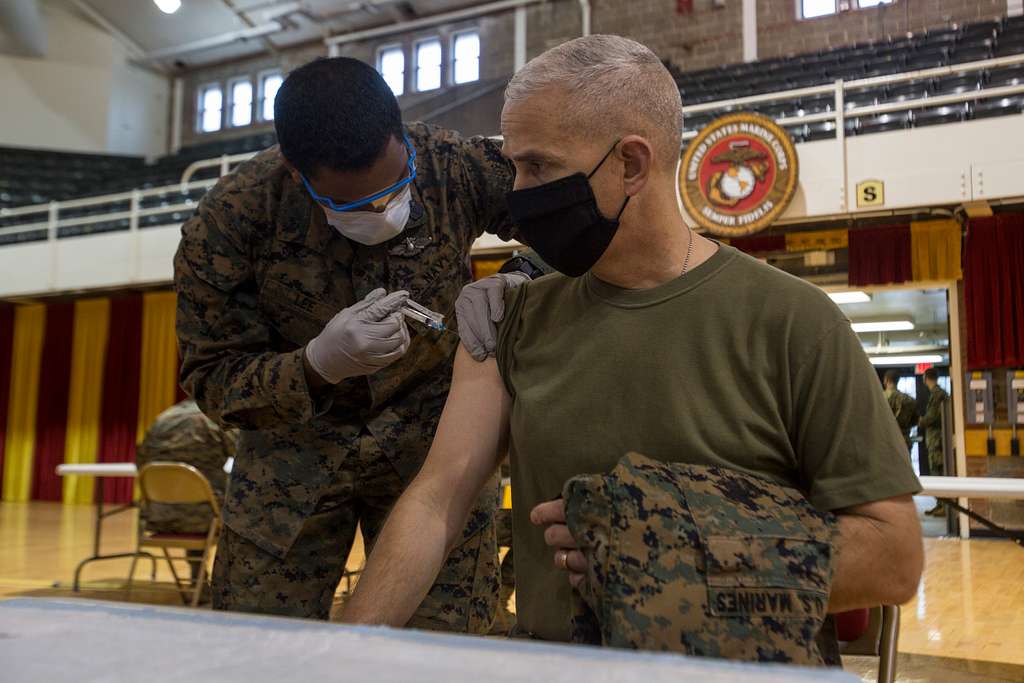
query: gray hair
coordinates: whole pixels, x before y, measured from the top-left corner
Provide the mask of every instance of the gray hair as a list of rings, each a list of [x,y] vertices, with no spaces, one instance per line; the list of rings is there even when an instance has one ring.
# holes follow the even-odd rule
[[[683,119],[681,96],[673,78],[659,58],[649,49],[636,41],[613,35],[592,35],[569,41],[548,50],[532,60],[513,76],[505,91],[505,102],[519,101],[550,88],[561,89],[569,95],[570,104],[562,115],[567,126],[571,126],[588,138],[600,133],[612,140],[631,134],[641,135],[650,141],[663,167],[674,169],[679,157]]]

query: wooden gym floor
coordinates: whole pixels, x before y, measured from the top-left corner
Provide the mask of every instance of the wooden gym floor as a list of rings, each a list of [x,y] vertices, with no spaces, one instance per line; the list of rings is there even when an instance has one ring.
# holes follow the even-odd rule
[[[1024,681],[1024,549],[1007,541],[983,539],[964,542],[955,539],[926,538],[926,571],[916,598],[903,606],[900,640],[900,681]],[[94,507],[40,503],[0,504],[0,599],[18,596],[69,596],[76,563],[91,553]],[[149,562],[140,562],[132,595],[126,596],[124,588],[129,560],[114,560],[91,564],[83,573],[82,597],[181,605],[165,563],[158,564],[156,584],[149,582]],[[105,520],[103,552],[123,552],[132,548],[135,510]],[[874,681],[875,662],[866,658],[852,658],[846,668]],[[348,563],[351,569],[362,563],[362,544],[357,544]]]

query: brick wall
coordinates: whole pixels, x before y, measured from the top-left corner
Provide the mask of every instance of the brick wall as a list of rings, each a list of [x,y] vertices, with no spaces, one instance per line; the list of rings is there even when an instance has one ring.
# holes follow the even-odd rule
[[[898,0],[892,4],[857,10],[846,11],[839,14],[806,20],[797,19],[794,0],[757,0],[758,36],[759,58],[764,59],[833,48],[912,32],[1006,16],[1007,0]]]
[[[796,0],[757,0],[759,58],[763,59],[826,49],[907,33],[1006,15],[1006,0],[898,0],[893,4],[807,20],[798,20]],[[593,33],[615,33],[634,38],[686,70],[698,70],[743,60],[742,0],[693,0],[693,12],[680,16],[676,0],[591,0]],[[406,49],[407,69],[406,94],[399,99],[404,112],[416,117],[468,98],[481,84],[451,87],[432,93],[413,93],[412,50],[416,41],[428,37],[441,36],[446,61],[454,32],[476,27],[482,36],[481,83],[507,79],[513,70],[514,30],[513,12],[506,13],[343,46],[340,53],[375,63],[377,52],[383,45],[402,44]],[[255,76],[262,70],[278,66],[287,71],[327,52],[320,42],[281,51],[279,58],[261,57],[192,71],[186,74],[186,95],[183,145],[258,132],[272,127],[259,125],[207,134],[196,133],[195,114],[197,88],[212,80],[225,84],[229,78],[240,75]],[[581,34],[581,15],[577,0],[548,0],[527,9],[527,58]],[[479,101],[471,100],[462,112],[447,110],[439,122],[455,125],[464,132],[497,133],[499,98],[489,91]]]

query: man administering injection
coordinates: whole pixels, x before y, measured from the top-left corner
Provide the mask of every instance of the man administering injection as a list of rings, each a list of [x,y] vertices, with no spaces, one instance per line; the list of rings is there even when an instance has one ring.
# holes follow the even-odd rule
[[[447,395],[459,336],[443,328],[451,319],[460,290],[471,278],[468,250],[483,231],[511,237],[504,199],[514,176],[497,143],[419,124],[403,125],[397,100],[375,69],[354,59],[319,59],[290,73],[274,102],[278,145],[260,153],[220,181],[202,200],[194,217],[185,224],[175,266],[183,386],[209,417],[241,430],[213,577],[213,604],[216,609],[327,619],[358,526],[371,547],[392,505],[424,461]],[[436,582],[410,622],[420,628],[486,633],[498,603],[498,570],[493,518],[498,493],[495,485],[484,490]]]

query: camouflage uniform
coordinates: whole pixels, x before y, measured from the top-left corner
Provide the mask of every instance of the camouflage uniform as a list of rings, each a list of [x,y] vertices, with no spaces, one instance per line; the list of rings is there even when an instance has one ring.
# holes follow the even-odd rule
[[[223,504],[226,483],[225,462],[234,455],[238,435],[236,430],[224,430],[202,413],[194,401],[186,400],[175,405],[160,414],[149,429],[138,449],[136,459],[140,469],[151,462],[158,461],[184,462],[195,467],[208,479],[219,503]],[[208,504],[171,504],[147,503],[141,511],[140,516],[148,531],[160,533],[208,533],[212,512]]]
[[[910,432],[917,423],[918,417],[916,401],[911,396],[898,390],[894,389],[886,394],[887,400],[902,434],[909,453],[911,446]]]
[[[377,288],[409,291],[412,299],[445,315],[454,326],[454,300],[471,277],[469,253],[472,243],[484,230],[511,237],[503,196],[512,185],[512,169],[492,140],[471,138],[415,123],[406,132],[417,153],[410,219],[402,235],[372,247],[349,241],[331,228],[304,188],[292,181],[275,146],[263,152],[217,183],[185,225],[175,264],[183,385],[210,417],[242,428],[225,513],[226,530],[214,570],[214,605],[220,608],[326,618],[358,523],[370,548],[391,505],[425,460],[448,390],[458,337],[410,323],[411,346],[403,359],[370,376],[350,378],[311,397],[303,371],[303,348],[333,316]],[[492,519],[497,500],[497,486],[485,492],[435,585],[410,625],[477,632],[488,629],[497,601],[498,572]]]
[[[816,641],[825,621],[833,568],[832,542],[836,526],[834,515],[815,510],[799,492],[758,477],[723,468],[660,462],[634,453],[625,456],[610,474],[573,476],[563,489],[568,527],[589,561],[586,578],[574,596],[573,641],[636,649],[675,651],[697,656],[816,665],[825,663]]]
[[[919,420],[919,428],[925,431],[925,443],[928,453],[929,472],[931,476],[940,476],[944,474],[945,464],[943,442],[943,427],[942,423],[943,407],[948,395],[937,383],[930,392],[925,415]]]

